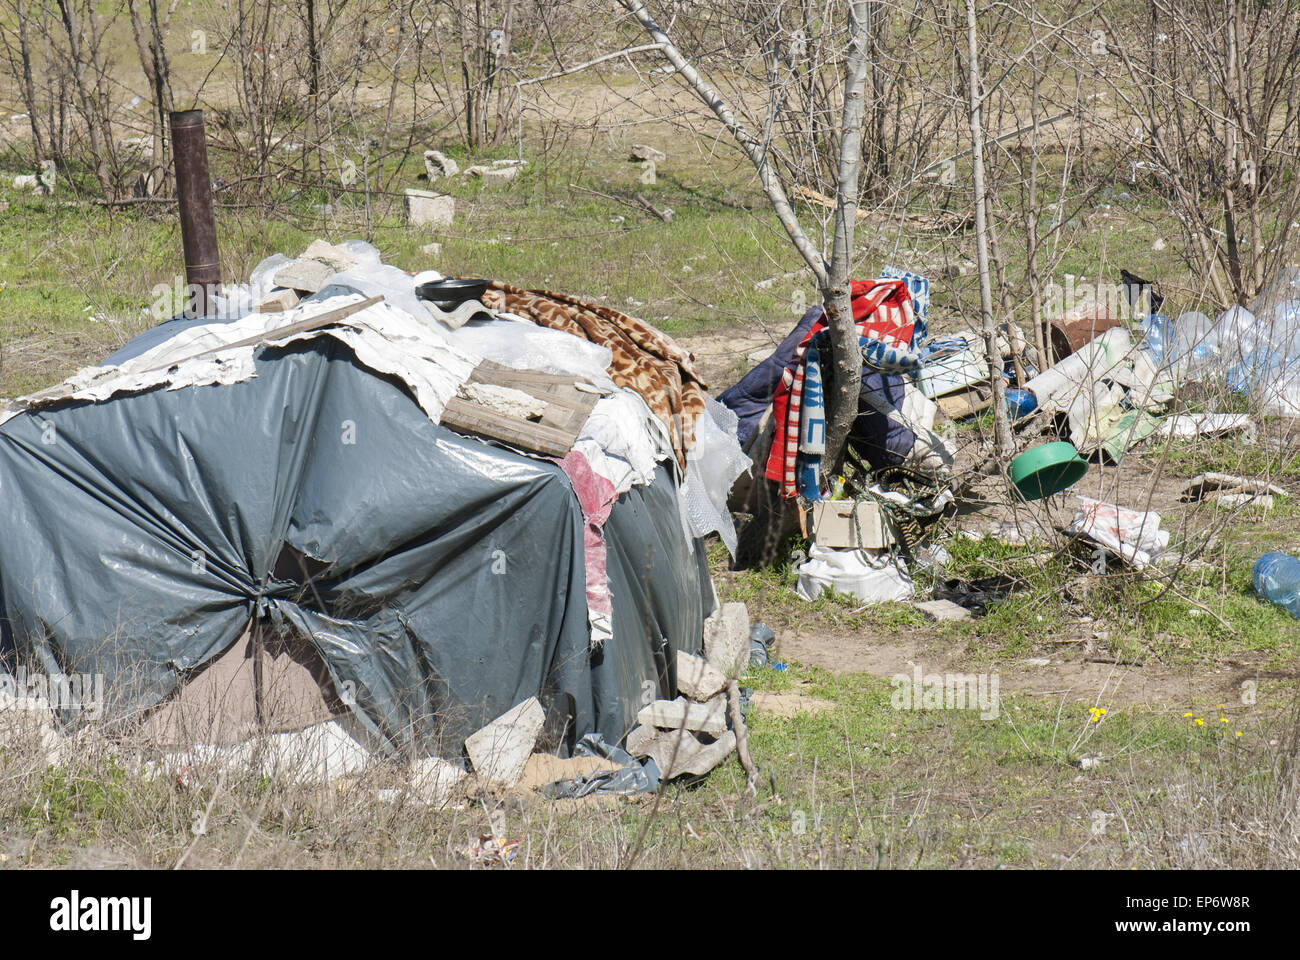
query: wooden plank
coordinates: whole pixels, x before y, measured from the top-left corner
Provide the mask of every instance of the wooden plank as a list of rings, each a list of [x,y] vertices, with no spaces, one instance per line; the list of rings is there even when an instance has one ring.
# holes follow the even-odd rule
[[[488,360],[482,360],[470,377],[474,381],[523,389],[521,384],[540,387],[549,386],[571,386],[582,379],[576,376],[554,374],[538,371],[516,369]]]
[[[963,391],[938,398],[934,401],[938,409],[939,415],[948,420],[957,420],[980,412],[992,405],[991,390],[989,396],[983,396],[982,392],[973,387]]]
[[[576,439],[576,433],[551,426],[506,416],[460,398],[454,398],[446,404],[440,422],[453,429],[501,441],[527,450],[561,458],[570,451]]]
[[[518,390],[543,402],[545,406],[540,417],[535,421],[506,415],[458,397],[449,402],[442,415],[442,422],[456,430],[509,444],[524,450],[560,457],[570,452],[600,394],[579,390],[575,385],[579,378],[536,371],[518,370],[484,359],[471,374],[470,381]]]

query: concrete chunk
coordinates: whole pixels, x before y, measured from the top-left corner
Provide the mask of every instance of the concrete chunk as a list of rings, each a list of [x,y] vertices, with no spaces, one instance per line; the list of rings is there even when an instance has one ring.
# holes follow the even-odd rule
[[[488,169],[484,169],[481,174],[481,179],[485,186],[497,186],[508,182],[517,177],[523,167],[517,166],[511,166]]]
[[[703,633],[706,659],[727,677],[738,677],[744,673],[749,664],[749,617],[745,603],[730,602],[722,605],[721,609],[705,621]]]
[[[658,767],[662,778],[668,780],[687,774],[699,776],[709,772],[734,751],[736,744],[734,732],[726,731],[712,743],[704,744],[689,730],[656,730],[647,726],[639,726],[627,737],[627,751],[635,756],[652,758]]]
[[[413,226],[450,226],[454,220],[454,197],[423,190],[405,189],[404,195],[406,221]]]
[[[434,805],[445,803],[454,789],[466,776],[465,771],[458,765],[439,757],[429,757],[415,760],[411,765],[410,780],[413,795],[425,804]]]
[[[941,599],[915,603],[916,608],[930,619],[938,622],[972,620],[972,614],[970,610],[948,600]]]
[[[665,729],[684,729],[703,732],[716,736],[726,732],[726,696],[721,694],[704,703],[694,703],[681,696],[674,700],[657,700],[640,711],[637,716],[638,723]]]
[[[259,313],[282,312],[291,309],[297,305],[301,299],[300,295],[296,290],[285,288],[278,288],[271,291],[255,306],[254,310]]]
[[[453,159],[436,150],[425,150],[424,155],[424,161],[427,177],[430,182],[443,178],[455,176],[459,171],[458,163]]]
[[[432,242],[421,247],[421,252],[426,255],[435,258],[440,258],[442,254],[443,244],[438,242]]]
[[[664,152],[650,146],[642,144],[634,144],[631,149],[630,160],[634,162],[639,161],[650,161],[654,163],[661,163],[667,161],[667,156]]]
[[[274,276],[275,285],[307,293],[315,293],[327,286],[335,271],[319,261],[299,258],[280,268]]]
[[[708,700],[720,692],[726,683],[725,675],[703,658],[692,655],[679,650],[676,657],[678,692],[691,699],[702,702]]]
[[[541,730],[545,717],[544,711],[536,697],[530,697],[471,735],[464,743],[476,773],[484,779],[512,786],[519,780]]]
[[[350,269],[356,265],[356,259],[342,247],[329,244],[322,240],[318,239],[313,241],[305,251],[300,255],[299,260],[313,260],[321,263],[328,267],[334,272],[342,272]]]

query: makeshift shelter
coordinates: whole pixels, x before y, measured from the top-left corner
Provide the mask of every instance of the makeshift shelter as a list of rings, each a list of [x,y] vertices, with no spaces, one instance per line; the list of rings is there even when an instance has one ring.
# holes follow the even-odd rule
[[[136,716],[165,743],[209,742],[350,713],[386,747],[458,755],[464,736],[532,695],[547,707],[547,741],[560,751],[593,731],[616,743],[632,728],[646,692],[675,696],[674,652],[701,650],[701,622],[716,605],[700,538],[726,526],[725,500],[734,472],[701,471],[706,447],[741,465],[733,418],[706,398],[687,354],[638,320],[567,297],[502,287],[449,313],[414,296],[416,278],[383,264],[369,244],[339,246],[330,282],[286,313],[255,313],[287,259],[269,260],[219,305],[220,318],[172,321],[146,333],[101,365],[0,411],[0,658],[49,675],[102,674],[109,717]],[[529,432],[554,437],[547,418],[583,405],[566,454],[527,449]],[[476,412],[488,426],[510,420],[514,443],[453,430]],[[218,699],[195,730],[177,708]],[[513,371],[524,390],[502,386]]]

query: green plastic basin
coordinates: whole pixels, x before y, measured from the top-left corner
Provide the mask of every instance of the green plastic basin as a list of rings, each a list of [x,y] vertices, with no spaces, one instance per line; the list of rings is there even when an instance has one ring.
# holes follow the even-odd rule
[[[1077,449],[1069,442],[1057,441],[1034,447],[1015,458],[1010,465],[1010,476],[1017,489],[1025,500],[1037,500],[1065,490],[1081,479],[1087,472],[1088,464],[1078,453]]]

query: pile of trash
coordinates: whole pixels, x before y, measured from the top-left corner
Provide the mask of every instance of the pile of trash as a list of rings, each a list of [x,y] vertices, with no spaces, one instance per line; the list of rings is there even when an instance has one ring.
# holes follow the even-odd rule
[[[739,417],[738,437],[781,497],[799,502],[801,531],[812,542],[807,556],[798,568],[799,594],[809,600],[828,590],[853,595],[867,603],[910,597],[913,584],[905,561],[955,503],[950,483],[955,456],[950,442],[934,430],[941,408],[927,395],[924,371],[963,350],[964,342],[928,340],[929,279],[908,271],[887,268],[878,279],[851,282],[851,302],[864,364],[858,416],[848,442],[849,468],[840,476],[827,476],[821,467],[825,446],[825,394],[834,388],[826,320],[822,306],[811,307],[775,351],[718,398]],[[746,512],[745,503],[732,503],[735,510]]]
[[[809,601],[828,589],[870,603],[911,598],[917,565],[933,564],[935,547],[925,547],[940,520],[955,511],[954,448],[935,423],[970,418],[988,409],[994,396],[983,337],[975,332],[928,338],[929,279],[890,267],[877,279],[851,285],[864,365],[858,422],[849,442],[846,476],[823,476],[827,344],[822,307],[813,307],[777,349],[720,399],[738,414],[738,437],[783,497],[798,500],[800,530],[810,544],[797,566],[797,593]],[[1083,295],[1048,318],[1047,356],[1041,356],[1014,326],[999,330],[1007,413],[1025,451],[1010,466],[1020,497],[1029,501],[1062,492],[1085,475],[1090,460],[1117,462],[1142,441],[1232,435],[1252,444],[1257,430],[1252,415],[1238,412],[1189,412],[1181,400],[1189,383],[1222,384],[1253,399],[1253,409],[1264,415],[1300,416],[1300,268],[1287,268],[1249,306],[1231,307],[1214,320],[1194,311],[1170,320],[1154,283],[1122,270],[1116,296]],[[1095,557],[1113,557],[1141,569],[1165,553],[1169,537],[1156,513],[1083,498],[1065,532],[1092,545]],[[1282,489],[1237,477],[1207,475],[1190,484],[1185,498],[1211,498],[1224,507],[1269,507]],[[998,591],[967,590],[987,597]]]

